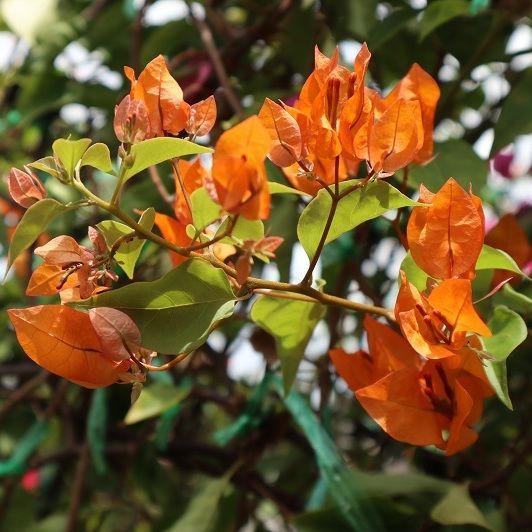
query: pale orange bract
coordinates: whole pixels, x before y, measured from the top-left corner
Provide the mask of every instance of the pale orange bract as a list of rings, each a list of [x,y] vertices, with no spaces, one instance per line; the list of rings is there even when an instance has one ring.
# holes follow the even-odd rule
[[[408,165],[415,157],[423,145],[424,138],[423,127],[421,119],[421,108],[418,100],[408,100],[398,99],[381,114],[369,127],[368,153],[370,166],[375,173],[382,172],[391,173]]]
[[[395,316],[404,336],[415,350],[421,355],[427,358],[442,358],[454,356],[466,343],[466,333],[474,333],[484,336],[491,336],[491,331],[478,315],[473,307],[471,281],[464,279],[452,279],[444,281],[434,289],[428,298],[421,294],[406,278],[405,274],[401,270],[401,284],[395,307]]]
[[[468,345],[447,358],[440,360],[427,360],[419,356],[404,338],[385,325],[366,316],[364,323],[368,336],[369,354],[362,350],[350,355],[341,349],[332,349],[329,354],[339,374],[346,382],[368,414],[393,438],[414,445],[435,445],[451,456],[472,444],[479,437],[473,427],[482,414],[484,398],[493,394],[476,353]]]
[[[155,223],[162,235],[164,239],[181,247],[186,247],[191,244],[192,240],[186,233],[186,225],[166,215],[157,212],[155,218]],[[173,251],[169,252],[172,264],[175,267],[187,260],[188,256],[181,255]]]
[[[433,197],[426,193],[423,197],[431,201],[429,207],[415,207],[410,217],[407,230],[407,237],[412,257],[418,266],[435,279],[448,279],[458,277],[470,278],[474,276],[474,269],[484,241],[484,216],[479,198],[463,190],[457,181],[450,178]]]
[[[249,219],[265,219],[269,217],[270,211],[270,196],[264,164],[264,160],[270,150],[271,140],[267,130],[257,116],[253,116],[223,133],[216,144],[213,160],[212,175],[216,195],[215,199],[228,213],[239,214]],[[208,192],[213,192],[212,187]]]
[[[116,362],[110,359],[109,353],[104,352],[99,338],[92,325],[88,314],[60,305],[47,305],[21,309],[12,309],[7,312],[15,329],[18,340],[27,355],[44,369],[88,388],[95,388],[107,386],[117,381],[120,373],[126,372],[130,365],[129,361]]]
[[[433,149],[433,131],[435,111],[440,95],[440,90],[435,80],[419,65],[414,63],[407,74],[394,88],[384,100],[385,106],[389,106],[399,99],[419,101],[421,110],[422,127],[424,132],[423,142],[412,162],[417,163],[427,162],[432,157]]]
[[[130,98],[134,100],[142,100],[147,107],[152,134],[156,136],[163,136],[167,134],[177,135],[186,127],[191,107],[183,99],[183,91],[177,82],[170,74],[163,56],[159,55],[148,63],[136,80],[134,70],[129,67],[124,68],[125,75],[131,82]]]

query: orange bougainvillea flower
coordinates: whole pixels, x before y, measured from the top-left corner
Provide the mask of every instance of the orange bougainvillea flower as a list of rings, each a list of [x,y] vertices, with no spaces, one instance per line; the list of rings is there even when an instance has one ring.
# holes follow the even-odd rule
[[[421,163],[431,159],[433,151],[433,131],[435,111],[440,95],[440,90],[435,80],[418,64],[413,64],[406,76],[399,82],[383,101],[384,107],[389,107],[399,99],[419,101],[421,112],[422,125],[424,136],[422,145],[415,156],[412,162],[417,163]]]
[[[217,196],[212,198],[219,203],[228,213],[239,214],[248,219],[267,219],[270,213],[270,197],[264,164],[264,160],[270,149],[271,141],[268,132],[257,116],[253,116],[223,133],[216,144],[213,159],[212,176],[214,187],[209,187],[209,192]]]
[[[471,282],[466,279],[449,279],[436,286],[427,298],[423,295],[406,279],[406,275],[401,270],[401,284],[395,307],[395,315],[404,336],[419,355],[429,358],[441,358],[453,356],[467,343],[466,333],[473,333],[485,336],[491,336],[491,331],[478,315],[473,306]]]
[[[162,235],[164,239],[181,247],[186,247],[191,244],[192,240],[186,233],[186,225],[169,216],[157,212],[155,218],[155,223]],[[188,256],[181,255],[173,251],[169,252],[172,264],[175,267],[187,260]]]
[[[350,75],[346,102],[341,111],[339,118],[339,134],[341,143],[344,150],[344,154],[354,159],[364,159],[358,147],[360,134],[367,135],[367,124],[369,123],[372,106],[372,102],[365,90],[364,82],[371,55],[365,43],[355,58],[354,73]],[[367,144],[366,139],[361,142]]]
[[[185,129],[190,135],[194,137],[206,135],[210,132],[215,123],[217,115],[217,108],[215,99],[212,95],[207,98],[196,103],[191,106]]]
[[[486,233],[485,240],[485,244],[504,251],[510,255],[522,270],[532,258],[532,247],[525,232],[513,214],[505,214],[491,230]],[[503,270],[496,270],[494,274],[492,282],[493,287],[499,285],[507,279],[517,279],[517,275]]]
[[[391,105],[377,118],[369,125],[368,150],[369,163],[374,173],[392,173],[412,162],[423,145],[424,139],[423,126],[421,116],[421,107],[418,100],[409,100],[399,99]]]
[[[176,217],[179,222],[186,225],[192,222],[192,217],[185,194],[189,196],[196,190],[204,186],[209,177],[209,173],[203,165],[199,157],[190,162],[183,159],[179,159],[176,164],[178,168],[174,168],[175,193],[174,212]]]
[[[151,131],[154,136],[162,136],[166,134],[177,135],[187,126],[191,107],[183,100],[183,92],[177,81],[170,75],[164,57],[160,54],[148,64],[136,80],[134,70],[129,67],[124,68],[125,75],[131,82],[130,96],[132,100],[142,100],[147,107],[150,123]]]
[[[9,194],[16,203],[25,208],[29,207],[38,201],[46,197],[47,193],[39,179],[35,175],[29,171],[22,171],[16,168],[12,168],[8,175],[8,186]]]
[[[420,198],[421,202],[430,202],[430,207],[415,207],[410,217],[407,230],[407,238],[411,254],[416,264],[434,279],[448,279],[456,277],[474,278],[475,266],[484,241],[484,217],[480,199],[465,190],[451,177],[434,196],[424,188]]]
[[[329,353],[331,359],[339,374],[354,392],[375,382],[393,371],[412,366],[417,367],[420,362],[417,354],[403,337],[387,326],[366,315],[364,319],[364,327],[367,333],[369,353],[359,349],[355,354],[348,354],[342,349],[332,349]]]
[[[76,271],[65,278],[66,272],[60,265],[50,264],[45,263],[38,266],[32,273],[26,289],[26,295],[31,296],[40,296],[57,294],[60,291],[72,288],[79,286],[79,282]]]
[[[267,97],[258,115],[258,116],[264,126],[268,132],[272,142],[270,151],[268,156],[273,163],[281,167],[287,167],[294,164],[302,158],[304,147],[303,137],[300,126],[295,118],[282,106],[271,100]]]
[[[472,427],[481,417],[483,405],[483,399],[493,394],[475,351],[465,346],[452,357],[439,360],[424,360],[416,353],[404,338],[385,325],[367,317],[363,323],[368,335],[369,354],[362,350],[350,355],[341,349],[330,350],[330,356],[339,374],[346,382],[368,414],[393,438],[414,445],[435,445],[451,455],[474,443],[478,436]]]
[[[60,305],[46,305],[22,309],[12,309],[7,311],[16,333],[19,343],[30,358],[45,369],[78,384],[90,388],[96,388],[110,385],[118,380],[120,374],[126,372],[130,365],[129,361],[114,361],[111,353],[105,352],[88,314]]]

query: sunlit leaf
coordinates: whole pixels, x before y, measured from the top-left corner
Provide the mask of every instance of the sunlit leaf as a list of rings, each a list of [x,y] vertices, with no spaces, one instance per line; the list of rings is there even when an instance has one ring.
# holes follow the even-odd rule
[[[194,191],[190,196],[192,207],[192,213],[193,223],[197,230],[201,230],[220,217],[221,213],[221,207],[212,200],[206,189],[202,187]]]
[[[18,224],[15,230],[10,243],[8,255],[8,270],[19,255],[33,244],[40,234],[44,232],[50,223],[58,216],[73,209],[75,207],[68,207],[51,198],[46,198],[41,200],[29,207]]]
[[[502,305],[496,307],[492,316],[488,323],[493,335],[491,338],[482,338],[482,343],[485,351],[495,359],[493,360],[485,360],[486,373],[490,382],[501,401],[509,408],[512,409],[512,405],[508,390],[506,364],[506,360],[513,350],[525,340],[528,332],[526,324],[519,314]]]
[[[303,356],[307,344],[317,324],[325,313],[325,307],[321,304],[290,300],[265,296],[261,296],[254,303],[251,310],[251,319],[275,338],[278,354],[281,364],[285,394],[289,391],[295,378],[299,364]]]
[[[60,160],[68,175],[72,177],[76,166],[92,142],[91,139],[84,138],[79,140],[59,139],[55,140],[52,146],[54,155]]]
[[[183,139],[167,137],[159,137],[146,140],[133,145],[131,148],[131,155],[134,159],[133,165],[124,172],[124,180],[126,181],[135,175],[151,166],[176,158],[188,155],[204,153],[211,153],[213,149],[202,146]]]
[[[98,169],[106,173],[115,174],[111,160],[109,148],[104,143],[95,143],[86,150],[81,159],[80,166],[90,166]]]
[[[347,231],[353,229],[364,222],[377,217],[391,210],[407,206],[415,206],[419,204],[409,198],[387,183],[379,180],[371,183],[348,194],[339,201],[335,216],[327,236],[325,243],[331,242]],[[323,233],[328,215],[331,207],[331,198],[325,190],[321,190],[318,194],[306,207],[300,217],[297,231],[299,239],[309,257],[313,256]],[[349,181],[340,184],[340,192],[352,187],[357,181]]]
[[[125,239],[119,246],[114,256],[119,265],[130,279],[133,278],[135,266],[146,240],[135,236],[130,239]],[[132,231],[130,227],[122,223],[112,220],[106,220],[99,223],[97,226],[102,232],[110,250],[117,240],[131,234]],[[148,208],[141,216],[138,223],[146,230],[151,230],[154,224],[155,218],[155,212],[153,208]]]
[[[144,347],[163,353],[176,353],[190,351],[202,344],[209,333],[219,320],[229,317],[232,313],[235,302],[233,293],[224,272],[199,259],[193,259],[187,261],[156,281],[133,283],[127,286],[100,294],[76,304],[86,308],[105,306],[115,308],[129,315],[139,328]]]
[[[435,507],[431,510],[431,518],[438,523],[445,525],[462,525],[467,524],[476,525],[486,529],[493,530],[482,513],[471,498],[467,486],[458,485],[452,488],[449,491]]]
[[[140,396],[132,405],[125,416],[124,423],[128,425],[134,424],[159,415],[182,401],[188,394],[190,390],[190,385],[186,387],[179,387],[174,385],[161,382],[157,382],[144,387]]]

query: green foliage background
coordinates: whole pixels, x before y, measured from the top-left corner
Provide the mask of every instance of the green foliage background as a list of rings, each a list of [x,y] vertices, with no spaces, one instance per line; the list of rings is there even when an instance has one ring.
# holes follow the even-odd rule
[[[532,528],[532,427],[530,335],[507,362],[512,412],[494,398],[488,402],[477,445],[450,460],[430,449],[415,449],[390,440],[334,379],[325,351],[308,363],[310,377],[300,374],[290,395],[285,395],[279,376],[275,342],[265,331],[248,326],[245,307],[241,309],[242,320],[233,320],[221,329],[221,339],[203,345],[191,362],[168,373],[152,373],[139,401],[129,410],[130,387],[122,386],[91,392],[42,373],[20,350],[3,311],[0,318],[0,530],[178,531],[289,530],[309,531],[336,530],[527,530]],[[493,180],[487,160],[476,155],[471,146],[488,131],[494,131],[492,155],[519,136],[532,133],[532,70],[519,68],[516,59],[525,53],[507,54],[506,44],[517,26],[530,24],[528,0],[432,0],[428,2],[357,0],[203,1],[206,18],[227,73],[248,114],[257,112],[264,98],[290,98],[312,68],[314,43],[328,54],[338,42],[366,42],[374,55],[370,64],[371,83],[386,90],[416,61],[437,78],[443,67],[454,73],[439,80],[443,94],[436,114],[439,131],[438,158],[425,167],[411,169],[411,185],[423,183],[434,191],[451,175],[480,194],[498,216],[508,209],[510,187]],[[113,111],[127,87],[111,88],[102,83],[102,68],[121,74],[124,64],[139,69],[157,54],[165,54],[190,103],[215,93],[221,118],[211,140],[236,119],[226,100],[199,29],[189,16],[156,26],[142,23],[152,4],[125,0],[3,0],[0,5],[0,30],[14,34],[17,47],[0,73],[0,174],[49,154],[53,140],[60,137],[90,137],[117,147],[112,130]],[[363,275],[360,264],[372,258],[378,241],[394,235],[389,223],[379,218],[328,245],[322,259],[323,277],[332,292],[345,296],[353,279],[376,304],[386,300],[394,282],[383,267],[377,267],[373,275]],[[277,256],[281,279],[288,279],[300,199],[279,193],[265,230],[286,239]],[[230,379],[227,368],[230,354],[247,336],[267,363],[266,377],[252,385]],[[129,182],[122,205],[126,208],[168,210],[148,177]],[[80,44],[102,64],[83,78],[80,64],[62,71],[57,58],[71,42]],[[97,212],[72,212],[53,223],[51,233],[83,237],[87,225],[100,222]],[[361,335],[360,321],[348,322],[344,313],[332,308],[325,318],[331,344]],[[166,256],[147,243],[134,280],[153,280],[169,269]],[[530,327],[532,283],[523,283],[498,295],[496,301],[526,316]],[[0,289],[1,309],[38,303],[23,295],[27,279],[11,276]],[[511,90],[499,98],[488,98],[479,80],[481,64],[507,81]],[[4,256],[13,209],[2,180],[0,237]],[[532,216],[530,201],[519,210],[519,220],[531,234]],[[66,104],[82,104],[83,119],[71,121],[63,111]],[[37,489],[25,489],[20,480],[27,471],[38,472]],[[91,178],[102,195],[110,187],[103,174],[95,171]],[[475,125],[464,125],[463,112],[472,109],[479,112]],[[17,393],[26,386],[32,391],[17,402]],[[304,317],[310,329],[321,318]],[[270,180],[283,181],[272,166]],[[26,55],[15,53],[27,45]],[[286,346],[276,346],[285,357]]]

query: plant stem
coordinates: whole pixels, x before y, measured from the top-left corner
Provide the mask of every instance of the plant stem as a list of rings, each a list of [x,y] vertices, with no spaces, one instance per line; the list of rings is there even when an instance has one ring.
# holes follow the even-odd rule
[[[190,196],[188,192],[185,187],[183,179],[179,170],[178,164],[176,159],[172,159],[172,166],[174,175],[176,179],[179,184],[188,209],[191,219],[192,217],[192,211],[193,213],[192,206]]]
[[[204,260],[221,269],[229,276],[233,278],[237,277],[236,270],[214,256],[201,254],[191,249],[178,246],[141,226],[119,208],[108,203],[95,195],[76,179],[73,184],[80,192],[86,196],[96,205],[118,218],[141,236],[167,249],[183,255]],[[374,314],[386,317],[388,320],[395,321],[393,311],[385,308],[356,302],[320,292],[307,284],[295,284],[271,281],[249,277],[244,286],[251,291],[258,289],[269,289],[296,294],[302,294],[324,304],[340,306],[349,310]],[[334,212],[330,218],[332,223]],[[322,235],[323,243],[325,239]],[[339,202],[337,198],[335,203]]]

